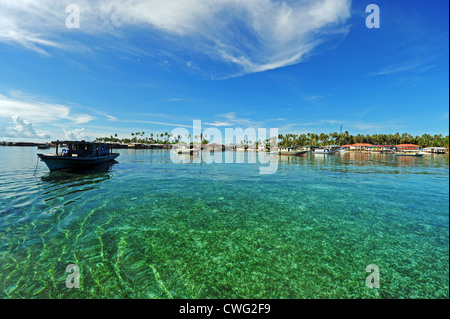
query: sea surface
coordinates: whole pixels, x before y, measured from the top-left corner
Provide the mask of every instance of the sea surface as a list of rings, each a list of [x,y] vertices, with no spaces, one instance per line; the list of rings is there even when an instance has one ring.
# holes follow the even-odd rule
[[[0,147],[0,298],[449,298],[449,156],[427,155],[421,158],[397,157],[392,155],[349,153],[338,155],[309,155],[305,157],[281,157],[275,174],[260,174],[260,162],[249,163],[247,153],[226,153],[235,163],[193,163],[189,157],[185,163],[173,163],[168,150],[121,150],[116,163],[96,172],[72,173],[50,172],[43,162],[37,162],[37,149],[32,147]],[[365,282],[374,283],[366,269],[370,264],[379,268],[379,288],[368,288]],[[78,275],[67,271],[69,264],[78,266]],[[80,288],[68,288],[76,282]]]

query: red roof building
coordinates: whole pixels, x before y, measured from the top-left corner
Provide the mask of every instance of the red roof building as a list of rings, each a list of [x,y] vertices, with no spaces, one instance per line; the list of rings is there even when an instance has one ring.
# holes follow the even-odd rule
[[[420,149],[420,146],[412,144],[401,144],[394,146],[399,150],[416,150]]]
[[[351,146],[358,147],[369,147],[374,145],[367,143],[356,143]]]

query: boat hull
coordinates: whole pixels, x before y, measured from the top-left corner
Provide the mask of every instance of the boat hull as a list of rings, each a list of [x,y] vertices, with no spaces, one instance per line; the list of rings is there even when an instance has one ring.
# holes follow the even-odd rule
[[[277,153],[279,154],[277,155],[288,156],[306,156],[306,153],[309,151],[281,151]]]
[[[112,154],[98,157],[67,157],[50,155],[38,154],[39,158],[44,162],[51,171],[67,169],[73,169],[88,168],[100,164],[109,162],[115,160],[119,155],[117,152]]]
[[[188,149],[184,149],[180,150],[176,150],[177,154],[182,155],[196,155],[200,152],[198,150]]]
[[[410,157],[420,157],[424,155],[422,154],[394,154],[395,156]]]
[[[340,153],[337,151],[331,151],[327,152],[321,151],[312,151],[312,154],[325,155],[334,155]]]

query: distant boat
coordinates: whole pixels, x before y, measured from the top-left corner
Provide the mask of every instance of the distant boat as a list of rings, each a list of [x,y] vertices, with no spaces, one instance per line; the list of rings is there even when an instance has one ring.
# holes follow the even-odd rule
[[[173,150],[178,154],[183,155],[196,155],[200,152],[199,151],[198,149],[192,149],[185,146],[182,146],[175,149]]]
[[[49,149],[50,147],[50,145],[48,144],[38,144],[37,147],[39,149]]]
[[[110,144],[80,141],[56,141],[51,143],[56,145],[56,154],[37,154],[41,160],[45,162],[45,163],[51,171],[65,169],[75,169],[92,167],[96,165],[112,161],[119,156],[119,153],[112,153]],[[66,147],[62,149],[60,153],[58,151],[60,145]]]
[[[278,155],[287,156],[307,156],[305,155],[309,152],[306,150],[300,150],[292,148],[282,148],[278,151]]]
[[[331,155],[338,154],[339,152],[339,150],[331,148],[314,148],[311,152],[312,154],[327,155]]]
[[[179,150],[178,149],[177,154],[187,154],[194,155],[199,153],[199,150],[189,149],[181,149],[183,150]]]
[[[395,156],[401,156],[416,157],[420,157],[424,155],[421,153],[394,153]]]

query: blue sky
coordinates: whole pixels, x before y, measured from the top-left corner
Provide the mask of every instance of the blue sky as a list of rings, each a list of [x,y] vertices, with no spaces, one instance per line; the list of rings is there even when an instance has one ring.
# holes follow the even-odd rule
[[[250,1],[223,0],[211,1],[177,0],[170,1],[142,0],[127,1],[37,0],[30,3],[18,0],[0,0],[0,140],[41,141],[59,139],[91,139],[116,133],[121,137],[130,137],[131,132],[144,131],[147,135],[169,132],[178,127],[192,127],[193,120],[202,120],[202,128],[278,128],[279,133],[338,132],[341,126],[352,134],[368,134],[406,132],[416,136],[424,133],[448,135],[449,107],[449,31],[448,0],[424,1],[349,1],[341,0],[291,1],[258,0]],[[366,28],[366,6],[373,3],[380,7],[380,29]],[[80,8],[80,28],[66,28],[66,6],[72,3]]]

